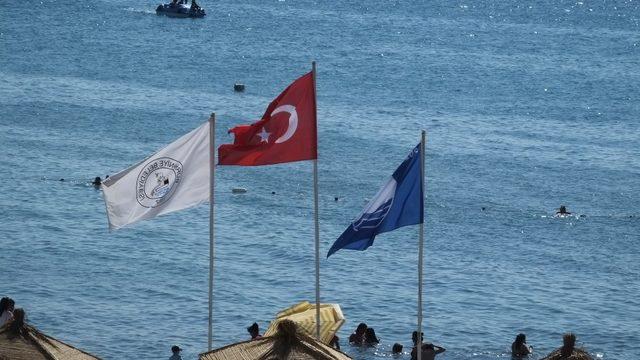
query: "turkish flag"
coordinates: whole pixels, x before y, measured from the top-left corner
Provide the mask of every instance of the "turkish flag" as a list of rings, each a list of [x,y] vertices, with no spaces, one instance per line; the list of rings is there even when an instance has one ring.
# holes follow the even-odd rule
[[[272,101],[259,121],[250,125],[242,125],[232,128],[228,133],[233,133],[235,138],[233,144],[223,144],[218,149],[218,165],[257,166],[305,160],[317,159],[316,99],[314,81],[312,71],[296,80],[283,91],[276,99]]]

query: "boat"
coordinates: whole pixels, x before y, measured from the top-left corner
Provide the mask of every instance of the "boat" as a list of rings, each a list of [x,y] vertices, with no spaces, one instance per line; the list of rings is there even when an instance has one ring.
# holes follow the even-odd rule
[[[156,9],[156,14],[161,15],[165,15],[169,17],[184,18],[203,18],[206,14],[205,10],[197,5],[193,6],[194,5],[190,6],[185,3],[178,3],[160,4]]]

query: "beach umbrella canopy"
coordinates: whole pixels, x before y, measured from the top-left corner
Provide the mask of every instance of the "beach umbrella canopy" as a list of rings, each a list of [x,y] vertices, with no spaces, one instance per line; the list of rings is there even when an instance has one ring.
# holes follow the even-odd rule
[[[299,329],[295,322],[285,319],[278,323],[276,333],[270,336],[266,336],[255,340],[251,340],[233,344],[206,353],[200,354],[199,360],[235,360],[343,360],[352,359],[345,354],[315,340],[304,332]]]
[[[25,324],[22,319],[15,319],[12,323],[8,323],[0,329],[0,359],[25,360],[93,360],[99,358],[74,347],[61,341],[40,332],[35,327]]]
[[[316,337],[316,306],[306,301],[304,301],[281,311],[276,315],[276,319],[272,322],[264,335],[269,336],[276,333],[279,322],[286,319],[295,322],[298,326],[305,334],[314,338]],[[321,324],[320,335],[320,341],[325,344],[329,344],[333,338],[345,321],[345,318],[338,304],[320,304],[320,311]]]

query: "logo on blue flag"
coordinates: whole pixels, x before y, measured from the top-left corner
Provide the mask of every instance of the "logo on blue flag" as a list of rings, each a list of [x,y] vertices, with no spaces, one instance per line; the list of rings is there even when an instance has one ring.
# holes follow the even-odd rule
[[[360,218],[351,223],[354,231],[359,231],[360,228],[375,228],[380,225],[380,224],[387,214],[391,206],[393,199],[391,198],[384,203],[381,207],[377,209],[372,213],[363,213]]]
[[[340,249],[364,250],[371,246],[377,234],[394,230],[403,226],[423,223],[423,199],[420,163],[420,144],[418,144],[393,174],[387,183],[383,186],[360,214],[334,243],[328,253],[327,258]]]

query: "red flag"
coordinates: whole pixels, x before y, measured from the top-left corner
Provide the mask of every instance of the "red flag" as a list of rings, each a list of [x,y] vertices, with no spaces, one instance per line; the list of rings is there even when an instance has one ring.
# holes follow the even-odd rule
[[[254,166],[317,159],[316,97],[312,71],[296,80],[283,91],[276,99],[272,101],[259,121],[250,125],[242,125],[232,128],[228,133],[233,133],[235,138],[233,144],[223,144],[218,149],[218,164],[224,165]]]

